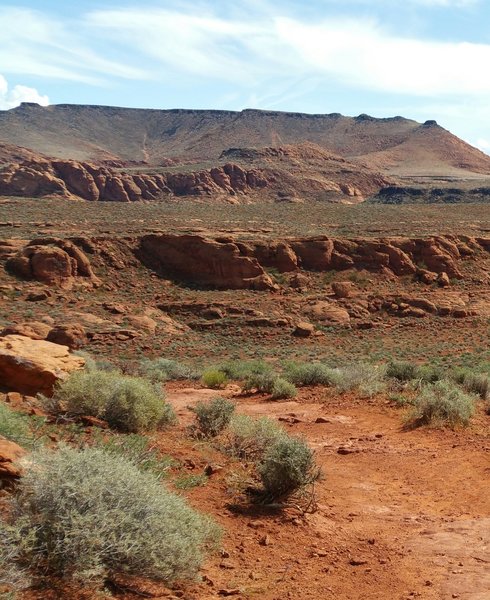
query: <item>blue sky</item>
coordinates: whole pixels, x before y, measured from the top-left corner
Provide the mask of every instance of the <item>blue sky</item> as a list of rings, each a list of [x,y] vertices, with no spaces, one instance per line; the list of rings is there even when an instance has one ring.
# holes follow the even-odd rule
[[[367,113],[379,117],[401,115],[421,121],[434,119],[464,139],[490,153],[490,2],[483,0],[313,0],[309,2],[265,0],[158,0],[154,1],[86,0],[80,3],[50,0],[0,0],[0,109],[10,108],[22,101],[36,101],[42,104],[72,103],[157,108],[208,108],[236,110],[254,108],[321,113],[339,112],[348,115]]]

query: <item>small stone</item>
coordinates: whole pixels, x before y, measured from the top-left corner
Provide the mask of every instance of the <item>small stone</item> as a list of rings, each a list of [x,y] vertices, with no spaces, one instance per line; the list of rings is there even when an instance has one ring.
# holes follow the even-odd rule
[[[268,546],[272,543],[271,542],[269,535],[265,534],[259,541],[259,544],[263,546]]]
[[[355,566],[360,566],[365,565],[369,562],[365,559],[360,558],[356,557],[358,558],[351,558],[349,562],[350,565]]]

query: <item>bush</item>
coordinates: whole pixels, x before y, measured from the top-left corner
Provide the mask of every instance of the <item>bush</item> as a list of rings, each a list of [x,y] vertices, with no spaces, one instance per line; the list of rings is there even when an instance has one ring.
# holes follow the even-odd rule
[[[297,390],[295,386],[289,381],[285,379],[279,377],[274,380],[271,392],[271,398],[274,400],[279,399],[294,398],[297,394]]]
[[[150,440],[145,436],[137,434],[133,434],[123,435],[119,434],[108,437],[105,433],[96,440],[96,447],[115,456],[121,456],[129,460],[141,470],[150,472],[159,479],[166,477],[167,471],[178,463],[168,455],[161,455],[157,449],[151,445]]]
[[[66,380],[57,386],[53,399],[47,401],[51,408],[60,413],[65,413],[72,416],[88,415],[93,416],[106,420],[111,426],[126,432],[136,432],[142,430],[150,430],[162,425],[170,423],[174,418],[174,413],[170,406],[165,402],[159,389],[143,378],[126,376],[112,372],[94,371],[88,372],[80,371],[73,374]]]
[[[417,378],[418,367],[413,363],[406,361],[392,361],[388,363],[386,370],[386,376],[389,378],[395,379],[401,382],[407,382]]]
[[[285,376],[289,381],[298,386],[320,385],[329,386],[333,384],[335,380],[335,374],[334,370],[321,363],[288,363],[285,368]]]
[[[478,373],[466,368],[456,369],[453,375],[454,380],[464,388],[467,392],[476,394],[484,400],[490,399],[490,380],[488,375],[483,373]]]
[[[284,499],[317,479],[319,473],[315,465],[313,452],[305,442],[296,438],[285,436],[276,441],[265,454],[262,462],[259,466],[259,472],[266,495],[270,500]]]
[[[0,402],[0,436],[1,436],[22,446],[27,445],[31,442],[32,437],[29,427],[29,420],[27,416],[13,411],[4,404]]]
[[[209,369],[204,371],[202,375],[202,381],[205,386],[212,389],[219,389],[225,386],[228,380],[227,376],[224,372],[217,369]]]
[[[157,383],[163,383],[169,380],[192,380],[199,379],[200,373],[196,370],[172,359],[159,358],[154,360],[144,359],[140,362],[139,368],[139,372],[142,376],[151,381]]]
[[[234,415],[230,422],[225,443],[225,447],[226,451],[236,457],[246,460],[260,460],[268,449],[279,439],[286,435],[284,429],[275,421],[267,417],[257,419],[244,415]]]
[[[232,380],[243,380],[252,375],[271,373],[272,369],[271,365],[262,360],[258,359],[256,360],[231,360],[221,364],[218,369],[225,373],[228,378]]]
[[[248,376],[245,380],[243,387],[243,392],[251,392],[254,388],[257,392],[268,393],[272,393],[275,381],[279,377],[272,372],[267,372],[263,373],[255,373]]]
[[[386,387],[384,379],[385,374],[383,368],[378,366],[363,363],[359,363],[340,368],[334,370],[334,386],[341,392],[352,391],[350,390],[358,389],[361,396],[370,397],[382,392]]]
[[[453,427],[457,425],[462,425],[466,426],[474,412],[475,407],[474,398],[463,391],[451,382],[446,380],[441,380],[430,386],[426,386],[416,400],[416,404],[409,416],[409,421],[414,424],[439,425],[448,425]]]
[[[33,575],[50,575],[72,578],[85,583],[92,581],[98,583],[116,573],[125,573],[167,581],[195,577],[207,550],[219,540],[219,530],[209,519],[193,510],[182,497],[170,493],[152,474],[141,472],[131,461],[110,455],[98,449],[86,449],[81,451],[63,447],[56,452],[44,450],[31,455],[31,464],[20,484],[14,504],[11,525],[0,525],[3,543],[0,552],[0,565],[7,554],[20,568],[28,568]]]
[[[227,399],[217,397],[207,403],[199,402],[191,409],[195,414],[197,423],[197,429],[200,434],[206,437],[215,437],[227,427],[235,410],[235,404]]]

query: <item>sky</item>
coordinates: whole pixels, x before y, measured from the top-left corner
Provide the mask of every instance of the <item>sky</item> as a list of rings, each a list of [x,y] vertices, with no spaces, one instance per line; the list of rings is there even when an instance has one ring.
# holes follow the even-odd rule
[[[0,110],[12,109],[21,102],[93,104],[147,108],[190,108],[239,110],[251,108],[314,113],[340,113],[351,116],[366,113],[376,117],[402,116],[423,122],[432,119],[462,138],[490,154],[490,0],[477,0],[195,0],[127,0],[86,0],[79,2],[60,0],[0,0]]]

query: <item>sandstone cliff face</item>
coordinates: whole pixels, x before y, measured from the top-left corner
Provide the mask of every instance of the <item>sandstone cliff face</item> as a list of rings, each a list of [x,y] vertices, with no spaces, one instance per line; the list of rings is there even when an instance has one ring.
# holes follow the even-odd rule
[[[166,274],[183,280],[224,289],[243,289],[272,290],[276,287],[256,258],[243,256],[236,244],[207,239],[199,236],[162,234],[145,236],[140,240],[139,254],[143,261],[156,270]]]
[[[0,195],[39,197],[56,195],[70,199],[79,198],[90,201],[106,201],[127,202],[158,199],[166,195],[187,196],[235,195],[239,193],[246,193],[267,187],[269,182],[266,174],[257,169],[244,170],[240,166],[229,163],[211,170],[170,174],[128,174],[92,164],[66,160],[43,160],[12,164],[0,172]]]
[[[145,264],[159,272],[182,280],[224,289],[274,289],[274,284],[264,269],[272,268],[282,273],[297,272],[301,269],[319,271],[362,269],[391,276],[415,276],[424,280],[424,274],[430,273],[434,282],[438,281],[437,274],[444,274],[444,282],[450,278],[461,278],[460,261],[465,257],[470,257],[477,252],[488,250],[490,246],[485,238],[470,240],[452,237],[364,239],[338,239],[323,237],[295,239],[283,241],[237,241],[230,237],[213,239],[199,236],[162,234],[144,236],[140,241],[138,254]]]

